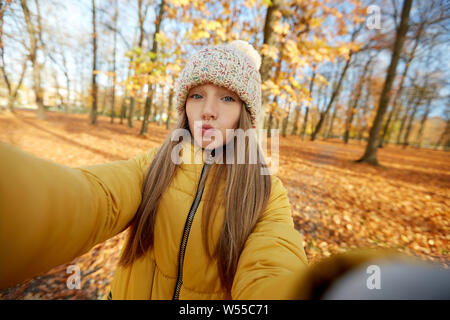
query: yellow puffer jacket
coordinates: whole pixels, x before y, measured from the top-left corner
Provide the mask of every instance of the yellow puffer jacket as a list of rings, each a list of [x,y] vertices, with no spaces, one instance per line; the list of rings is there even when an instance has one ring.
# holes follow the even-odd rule
[[[141,200],[141,191],[146,172],[158,149],[152,149],[131,159],[96,165],[72,168],[36,157],[0,142],[0,271],[0,290],[67,262],[87,252],[94,246],[123,231],[136,212]],[[307,259],[303,248],[301,235],[294,227],[291,215],[291,208],[286,190],[278,178],[271,175],[272,189],[269,202],[254,230],[247,240],[240,257],[231,292],[227,293],[220,284],[217,263],[213,263],[207,258],[203,245],[201,227],[203,200],[198,205],[188,239],[184,260],[180,299],[288,299],[296,297],[299,285],[289,280],[292,276],[304,271],[307,265]],[[154,248],[128,268],[117,267],[111,287],[112,299],[172,299],[177,279],[179,249],[187,215],[196,194],[197,185],[204,165],[202,157],[197,148],[191,148],[191,155],[182,152],[183,158],[187,156],[197,159],[201,164],[181,164],[171,184],[164,194],[159,205],[155,227]],[[217,206],[218,214],[213,226],[215,234],[219,232],[225,208]],[[224,188],[224,183],[220,186],[210,186],[207,179],[205,188]]]

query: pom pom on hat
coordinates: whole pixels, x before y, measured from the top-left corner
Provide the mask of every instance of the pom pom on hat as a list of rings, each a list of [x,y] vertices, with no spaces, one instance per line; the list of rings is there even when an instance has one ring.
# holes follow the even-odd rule
[[[252,45],[245,41],[241,40],[235,40],[231,42],[228,44],[236,48],[246,55],[253,61],[255,65],[258,71],[261,65],[261,58],[260,54],[256,51]]]

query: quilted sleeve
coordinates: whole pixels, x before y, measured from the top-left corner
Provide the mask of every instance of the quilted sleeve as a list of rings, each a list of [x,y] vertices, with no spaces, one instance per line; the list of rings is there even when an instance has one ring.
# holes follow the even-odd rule
[[[141,199],[141,191],[146,172],[157,151],[157,147],[130,159],[96,165],[73,168],[42,159],[0,142],[0,289],[6,288],[51,269],[87,252],[94,246],[119,233],[125,229],[138,209]]]

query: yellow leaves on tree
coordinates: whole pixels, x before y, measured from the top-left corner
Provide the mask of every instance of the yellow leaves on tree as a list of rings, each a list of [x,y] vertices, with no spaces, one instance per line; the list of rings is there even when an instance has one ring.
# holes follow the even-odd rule
[[[330,83],[328,81],[325,77],[318,73],[319,74],[316,74],[315,80],[319,85],[322,84],[326,86]]]
[[[337,49],[338,55],[347,57],[347,60],[350,52],[350,49],[346,44],[338,48]]]
[[[155,36],[156,41],[160,44],[160,47],[164,47],[168,43],[169,39],[163,32],[158,32]]]
[[[193,28],[187,31],[187,38],[190,40],[196,40],[212,38],[219,39],[222,41],[226,41],[226,34],[225,29],[223,24],[218,21],[214,20],[201,19],[197,19],[193,21]]]
[[[280,35],[286,35],[288,34],[290,29],[290,25],[286,22],[277,22],[279,23],[275,23],[273,27],[273,31]]]
[[[281,91],[278,85],[270,79],[266,81],[262,84],[262,90],[266,90],[272,94],[276,96],[277,95],[281,94]]]
[[[170,3],[174,5],[175,6],[185,6],[187,5],[192,1],[188,0],[170,0]]]
[[[290,62],[291,64],[296,66],[298,67],[302,67],[307,66],[308,62],[306,58],[301,52],[296,42],[295,43],[292,39],[288,39],[285,44],[284,49],[284,53],[286,57],[286,60]]]
[[[275,60],[278,56],[279,52],[279,49],[278,48],[274,46],[270,46],[266,44],[263,44],[260,51],[262,55],[270,57]]]
[[[243,6],[249,8],[253,8],[255,4],[258,1],[256,0],[247,0],[249,1],[244,1],[243,4]]]

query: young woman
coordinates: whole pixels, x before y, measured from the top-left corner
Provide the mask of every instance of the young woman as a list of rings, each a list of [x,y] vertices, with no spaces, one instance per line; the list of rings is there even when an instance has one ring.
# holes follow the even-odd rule
[[[0,270],[0,288],[7,287],[69,261],[109,238],[128,228],[128,236],[107,297],[113,299],[287,299],[294,297],[299,284],[289,280],[305,269],[307,262],[300,233],[294,229],[287,192],[278,177],[263,174],[265,161],[249,162],[250,154],[255,151],[261,156],[261,151],[252,134],[239,145],[233,129],[249,130],[256,127],[261,105],[260,57],[251,45],[241,40],[225,44],[204,48],[191,57],[177,80],[176,86],[178,118],[177,124],[160,148],[152,149],[129,160],[76,168],[71,168],[37,158],[4,144],[0,144]],[[240,154],[245,155],[245,163],[235,161]],[[230,162],[227,157],[229,150],[234,152]]]

